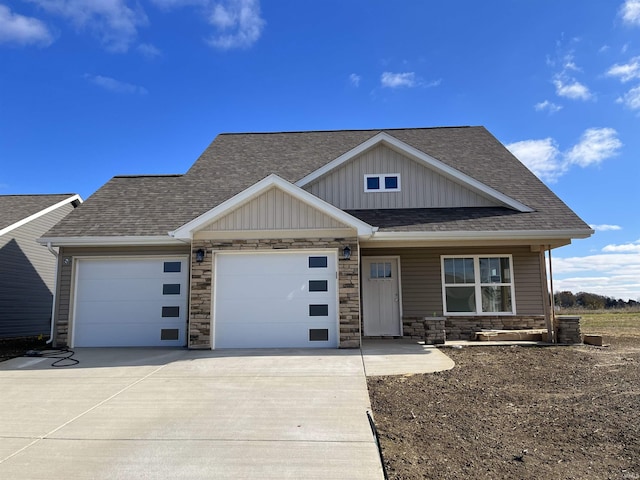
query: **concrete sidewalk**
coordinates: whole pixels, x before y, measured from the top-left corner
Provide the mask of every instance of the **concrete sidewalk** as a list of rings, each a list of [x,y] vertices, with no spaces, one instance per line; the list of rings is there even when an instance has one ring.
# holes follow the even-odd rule
[[[0,364],[0,478],[31,479],[72,478],[77,479],[238,479],[251,478],[274,479],[383,479],[381,464],[366,414],[370,407],[360,350],[268,350],[200,351],[149,349],[78,349],[75,356],[81,363],[67,368],[51,368],[52,359],[18,358]]]
[[[449,357],[438,348],[432,345],[425,345],[414,340],[394,339],[386,339],[382,340],[364,340],[362,347],[363,362],[366,376],[403,375],[413,374],[430,373],[452,369],[456,365]]]

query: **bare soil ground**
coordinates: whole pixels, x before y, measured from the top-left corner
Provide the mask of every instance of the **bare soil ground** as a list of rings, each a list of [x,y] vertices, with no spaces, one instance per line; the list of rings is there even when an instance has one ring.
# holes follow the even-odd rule
[[[372,377],[368,381],[373,413],[381,441],[385,465],[389,478],[395,480],[432,479],[640,479],[640,314],[622,321],[620,328],[603,318],[587,320],[582,328],[583,333],[604,333],[607,346],[535,347],[469,347],[443,350],[457,363],[453,370],[433,374],[406,376]]]
[[[22,338],[0,339],[0,362],[16,357],[24,355],[28,350],[43,350],[47,347],[44,339],[35,337],[20,337]]]

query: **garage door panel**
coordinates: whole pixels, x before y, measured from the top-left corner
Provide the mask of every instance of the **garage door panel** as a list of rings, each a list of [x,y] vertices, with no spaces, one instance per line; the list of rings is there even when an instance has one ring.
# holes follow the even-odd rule
[[[139,260],[117,259],[81,259],[77,262],[73,328],[73,346],[183,346],[186,342],[187,294],[187,263],[184,259],[170,258],[149,258]],[[164,272],[164,265],[167,261],[180,263],[180,272]],[[172,285],[164,291],[173,293],[163,293],[163,285]],[[162,307],[175,307],[164,311]]]
[[[244,348],[248,347],[247,342],[248,337],[251,338],[260,339],[260,343],[253,344],[256,347],[274,346],[283,347],[282,342],[283,340],[280,330],[272,325],[267,325],[263,323],[255,323],[247,325],[241,330],[228,325],[223,326],[220,332],[216,331],[216,336],[220,335],[228,344],[232,345],[241,346],[235,348]],[[300,325],[292,326],[287,323],[286,328],[290,330],[290,335],[292,338],[284,347],[289,348],[304,348],[309,347],[313,348],[336,347],[334,340],[320,341],[309,341],[309,329],[327,329],[330,333],[332,329],[327,325]]]
[[[248,294],[253,298],[258,299],[280,299],[283,301],[289,301],[293,299],[309,299],[320,298],[324,292],[309,292],[309,283],[308,279],[302,278],[294,278],[296,279],[278,277],[276,282],[273,278],[269,281],[261,282],[257,276],[248,276],[244,278],[238,277],[225,277],[218,278],[217,285],[217,298],[222,300],[238,298],[242,299],[246,298]],[[253,288],[252,292],[248,293],[247,289],[249,285]],[[324,280],[319,278],[314,278],[314,280]]]
[[[337,302],[336,257],[334,252],[297,253],[283,252],[264,254],[216,254],[216,262],[214,309],[215,348],[270,347],[337,347]],[[327,266],[323,268],[309,268],[309,256],[327,256]],[[326,340],[310,341],[310,330],[326,331]],[[309,280],[324,281],[320,286],[327,291],[309,291]]]

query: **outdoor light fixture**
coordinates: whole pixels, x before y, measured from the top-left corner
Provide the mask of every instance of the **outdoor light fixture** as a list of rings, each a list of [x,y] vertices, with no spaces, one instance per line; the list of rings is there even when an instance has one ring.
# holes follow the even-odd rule
[[[349,246],[348,245],[343,248],[343,256],[344,260],[349,260],[351,256],[351,250]]]
[[[196,252],[196,262],[198,263],[202,263],[205,257],[205,251],[202,249],[198,249]]]

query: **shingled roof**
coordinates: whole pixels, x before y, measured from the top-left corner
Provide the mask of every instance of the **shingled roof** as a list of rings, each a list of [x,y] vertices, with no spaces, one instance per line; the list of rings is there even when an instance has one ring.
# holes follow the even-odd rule
[[[10,226],[45,209],[76,195],[74,194],[36,194],[32,195],[26,194],[20,195],[0,195],[0,230]]]
[[[273,173],[292,183],[296,182],[381,132],[388,134],[531,208],[534,212],[522,213],[507,209],[407,209],[388,211],[365,211],[349,212],[365,221],[388,231],[482,230],[580,230],[589,231],[589,227],[483,127],[441,127],[437,128],[219,134],[185,175],[115,177],[106,184],[44,236],[48,238],[65,237],[162,236],[204,213]]]

